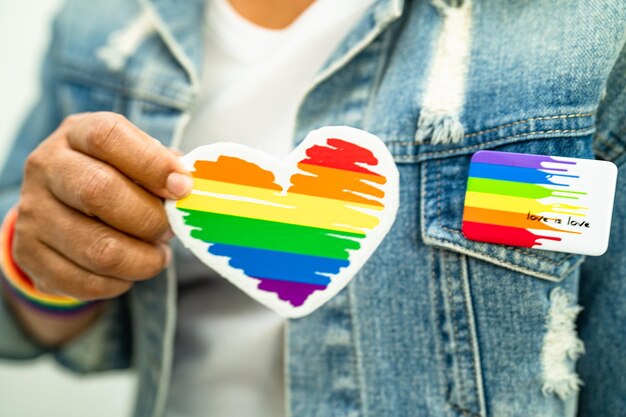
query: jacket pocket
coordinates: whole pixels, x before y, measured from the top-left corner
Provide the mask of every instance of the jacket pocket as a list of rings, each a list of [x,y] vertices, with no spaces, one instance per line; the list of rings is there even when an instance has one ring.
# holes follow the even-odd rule
[[[564,136],[544,138],[523,139],[511,142],[501,146],[492,147],[468,148],[466,152],[457,150],[448,154],[441,152],[423,161],[421,165],[421,234],[425,243],[489,262],[521,273],[555,282],[561,281],[583,261],[584,256],[564,253],[470,241],[461,232],[465,195],[471,154],[480,149],[490,149],[499,151],[583,158],[593,158],[591,134],[582,136]]]
[[[440,357],[438,368],[444,385],[444,395],[452,415],[485,417],[488,409],[505,410],[514,398],[508,396],[512,386],[528,387],[524,394],[530,409],[539,410],[536,414],[549,413],[550,401],[541,394],[542,374],[541,354],[547,317],[550,306],[549,293],[559,285],[572,292],[577,285],[579,268],[585,256],[471,241],[462,234],[461,230],[470,159],[474,152],[484,149],[511,152],[583,158],[593,158],[591,133],[587,131],[579,134],[518,136],[501,133],[501,139],[472,144],[465,143],[435,152],[423,151],[420,164],[420,234],[431,254],[429,263],[434,336]]]

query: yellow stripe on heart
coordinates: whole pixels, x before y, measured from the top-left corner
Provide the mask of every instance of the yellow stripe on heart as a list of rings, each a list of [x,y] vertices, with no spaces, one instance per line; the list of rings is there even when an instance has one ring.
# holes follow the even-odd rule
[[[189,196],[177,202],[177,208],[217,213],[306,226],[348,232],[359,232],[376,227],[380,221],[377,217],[366,213],[359,209],[381,212],[381,207],[350,202],[339,200],[293,193],[282,195],[278,192],[266,189],[210,180],[194,179],[194,192]]]

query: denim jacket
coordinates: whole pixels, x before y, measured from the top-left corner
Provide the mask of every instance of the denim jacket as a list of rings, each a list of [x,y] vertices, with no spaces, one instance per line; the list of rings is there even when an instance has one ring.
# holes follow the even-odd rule
[[[498,0],[377,0],[336,50],[313,81],[299,109],[294,144],[303,139],[309,131],[325,125],[349,125],[368,130],[383,139],[398,164],[401,188],[398,217],[389,235],[350,285],[313,315],[288,322],[284,343],[288,415],[300,417],[463,416],[626,416],[626,334],[626,177],[626,3],[621,0],[533,0],[509,2]],[[54,22],[52,43],[43,68],[42,97],[22,128],[0,177],[0,217],[17,201],[25,157],[69,114],[104,110],[123,113],[131,122],[168,145],[176,145],[197,102],[203,57],[203,0],[70,0]],[[469,157],[481,149],[611,160],[620,168],[610,247],[605,256],[590,257],[468,241],[460,233]],[[163,413],[172,361],[175,329],[177,274],[194,274],[186,266],[190,255],[179,248],[176,265],[157,278],[136,284],[130,293],[113,302],[95,326],[72,342],[51,352],[65,367],[80,373],[134,367],[140,377],[135,416],[156,417]],[[45,353],[22,333],[0,300],[0,356],[25,360]],[[578,318],[578,337],[573,327],[580,303],[584,309]]]

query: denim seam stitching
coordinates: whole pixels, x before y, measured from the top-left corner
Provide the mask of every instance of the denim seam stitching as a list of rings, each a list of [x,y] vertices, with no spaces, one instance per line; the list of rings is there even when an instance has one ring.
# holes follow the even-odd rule
[[[611,142],[601,134],[599,133],[598,133],[593,137],[604,144],[609,146],[613,148],[617,146],[621,149],[625,149],[623,145],[619,143]],[[609,133],[613,134],[615,133],[611,132]]]
[[[445,276],[446,286],[446,294],[449,301],[449,319],[452,324],[452,328],[454,339],[454,344],[458,346],[461,342],[459,336],[460,331],[455,317],[454,304],[453,300],[454,296],[452,293],[453,288],[452,275],[448,270],[448,265],[449,261],[445,258],[456,258],[459,256],[455,256],[450,252],[443,252],[444,267],[443,272]],[[463,398],[466,392],[465,388],[464,379],[461,375],[461,372],[459,360],[459,355],[453,355],[457,357],[456,364],[456,369],[455,373],[459,390],[459,400],[468,400]],[[451,405],[457,407],[458,409],[471,414],[471,411],[455,403],[449,398],[447,398],[447,402]]]
[[[472,352],[472,362],[474,370],[475,383],[476,385],[475,389],[478,402],[479,416],[486,416],[486,407],[484,395],[484,389],[480,353],[476,328],[475,314],[472,301],[472,296],[470,287],[467,260],[467,256],[463,254],[459,255],[461,271],[462,284],[465,302],[464,307],[466,314],[470,333]]]
[[[525,268],[507,261],[498,259],[497,265],[499,265],[527,275],[538,277],[553,282],[561,282],[562,278],[545,272],[541,272],[531,269]],[[447,245],[448,248],[453,248],[462,253],[469,255],[470,257],[493,263],[494,259],[484,254],[484,253],[463,247],[454,242],[448,240],[437,238],[432,238],[433,241],[442,245]],[[565,272],[570,271],[577,267],[580,262],[579,260],[574,264]]]
[[[431,281],[431,295],[433,302],[431,313],[433,316],[433,323],[436,328],[437,334],[445,330],[436,307],[438,299],[441,303],[446,303],[443,299],[444,294],[437,295],[436,287],[437,277],[435,270],[435,262],[440,258],[435,256],[436,251],[442,256],[445,251],[435,247],[431,247],[429,251],[429,256],[431,263],[430,271]],[[456,412],[468,417],[481,417],[470,412],[452,403],[449,399],[449,394],[448,390],[443,388],[448,386],[445,370],[446,358],[443,343],[439,338],[435,338],[435,348],[436,354],[442,366],[439,369],[438,375],[440,387],[443,389],[442,394],[446,404]],[[425,185],[428,181],[430,174],[426,163],[423,167],[422,184],[420,193],[421,197],[421,208],[422,216],[425,216],[426,189]],[[421,226],[422,236],[427,236],[425,229],[425,221],[421,221]]]
[[[441,274],[445,283],[444,287],[445,291],[444,306],[448,303],[448,311],[446,311],[449,317],[448,318],[451,324],[452,335],[454,340],[453,344],[455,345],[459,343],[458,333],[459,333],[458,327],[454,317],[452,301],[451,288],[452,283],[450,277],[451,275],[448,270],[448,262],[445,258],[451,256],[450,252],[441,252],[441,258],[443,261],[443,265],[441,270]],[[465,387],[463,383],[463,379],[460,374],[460,367],[458,361],[458,355],[455,355],[454,351],[449,352],[454,359],[455,356],[457,360],[453,360],[454,366],[453,374],[455,377],[456,385],[458,385],[459,393],[459,398],[465,393]],[[450,392],[445,400],[450,404],[454,404],[450,397]]]
[[[189,100],[180,100],[164,96],[164,94],[157,94],[136,88],[117,85],[114,83],[93,79],[77,73],[71,72],[73,70],[61,69],[59,72],[58,81],[71,84],[78,84],[81,86],[90,85],[104,89],[114,93],[120,94],[126,98],[145,101],[158,105],[172,108],[183,111],[190,109],[193,105],[193,97]],[[173,90],[169,90],[174,94],[176,94]],[[163,92],[169,93],[167,90]]]
[[[428,152],[416,155],[394,155],[394,159],[400,162],[405,161],[411,161],[419,159],[424,160],[432,159],[431,157],[443,156],[451,154],[483,148],[487,146],[497,146],[500,144],[506,144],[511,139],[535,135],[538,134],[565,133],[582,133],[586,132],[591,133],[594,128],[591,126],[578,129],[558,130],[534,131],[521,134],[508,136],[493,141],[485,142],[465,147],[457,148],[445,151],[438,151]],[[398,141],[387,141],[386,145],[412,146],[417,144]],[[545,139],[543,138],[537,138],[535,140]]]
[[[553,120],[565,119],[581,117],[588,117],[593,116],[594,112],[590,112],[584,113],[562,115],[541,117],[537,117],[529,118],[501,125],[491,128],[476,132],[470,133],[465,135],[465,137],[472,137],[477,136],[482,134],[494,132],[501,129],[511,127],[516,125],[534,121]]]
[[[614,160],[612,161],[618,166],[618,170],[620,171],[624,169],[626,169],[626,153],[619,156]]]
[[[359,321],[355,320],[357,307],[356,302],[357,298],[354,294],[354,286],[349,286],[348,295],[352,326],[353,348],[353,352],[355,359],[356,378],[359,388],[359,411],[362,416],[368,415],[364,373],[362,372],[363,363],[360,345],[360,330]],[[374,53],[378,53],[378,61],[374,67],[372,80],[369,84],[368,93],[365,104],[365,110],[362,117],[361,126],[368,126],[372,110],[374,92],[377,88],[383,73],[387,58],[384,53],[385,47],[376,48],[377,40],[374,39],[369,46]],[[391,37],[387,35],[390,31],[385,31],[382,36],[379,42],[389,44]]]
[[[574,262],[564,273],[563,276],[564,278],[568,276],[569,274],[581,264],[582,264],[585,258],[583,257],[578,261]]]
[[[608,161],[612,161],[613,159],[614,158],[610,156],[602,151],[598,150],[599,149],[594,149],[594,154],[598,155],[599,156],[604,160]]]
[[[454,305],[452,301],[453,296],[451,292],[453,288],[453,284],[451,275],[448,271],[448,262],[446,258],[458,259],[459,255],[454,256],[449,252],[443,254],[444,260],[444,269],[446,284],[446,292],[450,302],[450,317],[455,343],[461,343],[458,336],[460,332],[452,310]],[[441,172],[441,160],[437,160],[437,180],[438,196],[437,200],[438,210],[438,218],[441,222]],[[465,395],[465,385],[461,376],[459,367],[460,365],[457,360],[457,370],[455,373],[457,376],[457,383],[460,391],[459,399],[463,400],[463,396]],[[447,402],[451,405],[457,407],[459,411],[473,415],[472,412],[459,405],[455,405],[448,397]],[[475,365],[472,358],[472,366],[475,370]]]
[[[463,138],[471,138],[485,134],[495,132],[502,129],[530,122],[536,121],[566,119],[582,117],[590,117],[594,115],[594,113],[583,113],[573,114],[554,116],[538,117],[525,119],[501,125],[491,128],[475,132],[465,134]],[[555,130],[548,130],[544,131],[538,130],[533,130],[519,135],[526,135],[536,133],[543,133],[564,132],[577,131],[581,129],[557,129]],[[416,141],[389,141],[388,144],[396,144],[404,146],[421,145],[421,143]],[[506,139],[512,137],[516,137],[517,135],[512,136],[508,136],[500,139]],[[462,147],[457,149],[463,149]]]
[[[357,324],[358,321],[354,319],[355,317],[355,305],[356,297],[354,297],[353,290],[354,286],[349,286],[349,290],[347,291],[349,306],[351,326],[352,330],[351,335],[353,339],[352,347],[354,356],[354,366],[356,374],[355,376],[359,387],[358,403],[359,415],[365,416],[366,414],[364,410],[367,403],[364,397],[365,394],[364,383],[362,376],[361,368],[362,360],[358,346],[360,338],[358,337],[360,333]]]
[[[458,413],[460,413],[464,416],[469,417],[481,417],[481,416],[471,412],[456,405],[448,402],[448,404],[452,409]]]
[[[461,231],[449,228],[442,223],[441,204],[443,192],[442,186],[441,175],[441,160],[438,160],[437,177],[437,202],[438,212],[437,221],[441,228],[447,231],[457,234],[462,234]],[[542,255],[534,253],[522,248],[515,247],[511,247],[510,250],[517,251],[527,255],[531,257],[535,257],[544,260],[549,263],[553,264],[556,268],[561,265],[573,255],[569,254],[563,258],[559,263],[555,261]]]
[[[430,267],[430,285],[431,283],[430,293],[432,302],[431,311],[434,327],[435,325],[435,333],[438,337],[435,338],[435,349],[440,365],[438,368],[439,387],[443,398],[447,398],[448,396],[446,388],[448,384],[447,383],[445,370],[446,360],[443,348],[443,343],[439,336],[443,328],[439,315],[437,306],[440,298],[437,293],[437,279],[435,271],[435,263],[436,261],[435,252],[440,250],[431,247],[429,251]]]
[[[373,98],[374,92],[378,90],[385,71],[384,71],[387,65],[388,57],[384,52],[390,44],[392,38],[391,31],[384,31],[381,37],[383,38],[379,41],[385,45],[379,48],[378,55],[379,55],[373,80],[370,90],[370,96],[365,108],[363,119],[363,125],[369,127],[369,123],[372,114],[375,101]],[[372,47],[376,42],[377,41],[372,41]]]
[[[461,147],[449,150],[443,151],[439,151],[427,152],[418,156],[444,155],[462,151],[470,150],[483,147],[488,145],[492,145],[503,141],[520,137],[529,136],[535,134],[567,133],[583,132],[594,128],[590,126],[591,127],[587,127],[576,129],[567,129],[543,130],[538,130],[515,135],[508,136],[501,138],[492,141],[484,142],[478,144],[465,147]],[[410,144],[399,142],[399,144],[403,144],[408,146]]]
[[[518,251],[528,256],[538,258],[546,262],[551,264],[555,267],[559,267],[572,257],[575,256],[572,254],[567,254],[561,261],[557,262],[549,258],[539,254],[537,254],[526,249],[519,247],[509,247],[510,250]],[[450,232],[458,235],[462,235],[461,231],[449,228],[445,226],[441,227]]]
[[[599,133],[597,133],[594,135],[594,139],[603,144],[606,145],[611,148],[613,148],[618,144],[612,143],[610,143],[604,136]]]
[[[617,158],[624,153],[624,146],[618,143],[612,143],[599,133],[594,136],[594,140],[596,140],[607,147],[611,151],[611,155],[602,151],[598,152],[600,154],[608,160],[613,160]]]
[[[493,263],[493,259],[480,252],[475,251],[461,246],[454,242],[438,238],[431,238],[433,242],[441,244],[443,248],[453,248],[462,253],[470,255],[470,257]],[[498,260],[501,266],[505,266],[513,270],[524,274],[541,278],[553,282],[561,282],[563,278],[546,273],[522,267],[503,260]],[[575,262],[564,272],[563,277],[570,273],[582,263],[583,259],[583,258]]]
[[[431,262],[430,268],[431,286],[430,290],[432,299],[431,313],[433,316],[433,323],[437,337],[435,339],[435,351],[440,364],[438,371],[439,386],[442,397],[447,404],[448,402],[448,384],[446,366],[446,354],[444,350],[444,343],[440,333],[444,331],[443,323],[440,318],[439,309],[438,305],[442,302],[441,286],[437,278],[435,262],[438,262],[439,258],[436,254],[443,252],[439,248],[432,246],[429,249],[429,258]],[[420,227],[422,236],[426,237],[425,222],[426,189],[425,185],[428,181],[429,174],[426,164],[423,164],[422,169],[420,193],[420,207],[422,219]]]

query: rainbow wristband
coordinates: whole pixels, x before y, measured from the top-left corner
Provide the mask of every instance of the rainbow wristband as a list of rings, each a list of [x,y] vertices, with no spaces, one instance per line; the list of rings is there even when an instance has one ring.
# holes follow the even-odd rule
[[[6,216],[0,230],[0,264],[5,280],[0,280],[5,288],[16,298],[33,308],[45,313],[65,315],[81,312],[97,303],[79,301],[69,297],[46,294],[37,290],[30,279],[18,266],[13,259],[12,254],[12,247],[15,225],[17,218],[17,208],[12,208]]]

